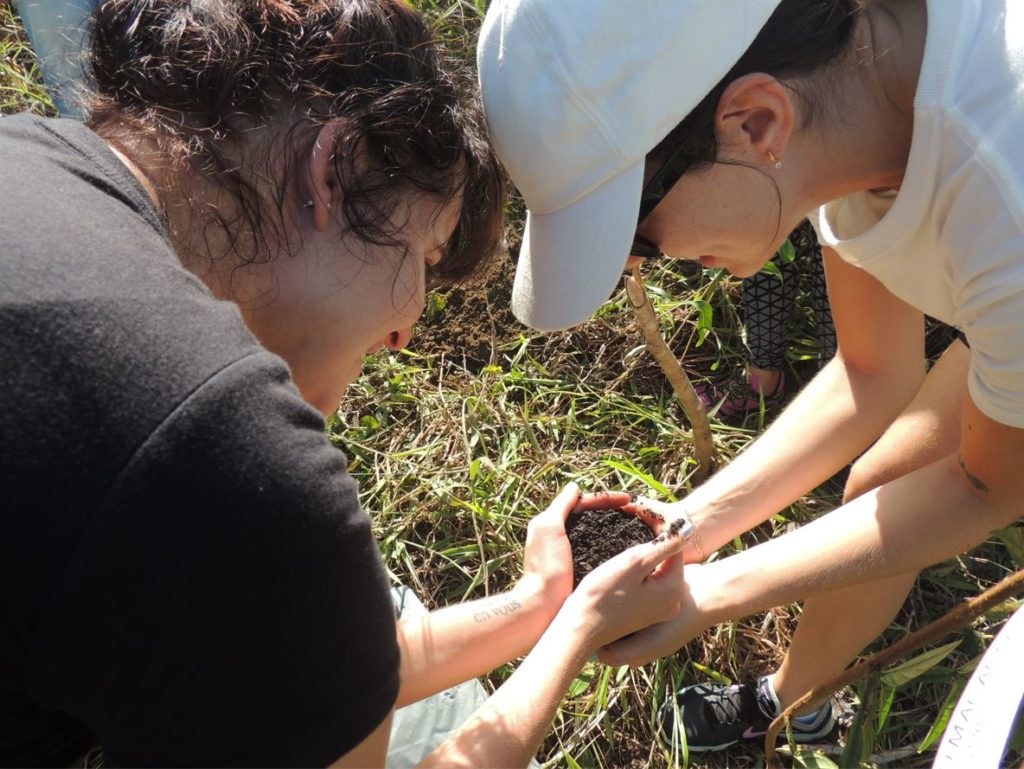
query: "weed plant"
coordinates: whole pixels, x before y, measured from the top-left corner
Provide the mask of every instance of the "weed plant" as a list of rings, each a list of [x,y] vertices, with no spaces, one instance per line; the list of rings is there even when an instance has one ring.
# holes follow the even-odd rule
[[[691,447],[682,414],[659,370],[640,349],[642,340],[621,292],[591,320],[572,331],[543,335],[494,321],[486,361],[432,343],[461,322],[452,296],[471,287],[434,293],[429,300],[424,340],[406,352],[383,352],[367,360],[364,375],[351,388],[340,411],[328,423],[329,436],[346,451],[393,579],[412,586],[431,607],[500,592],[519,576],[526,523],[571,479],[588,489],[621,488],[667,499],[682,498],[690,489]],[[573,685],[537,758],[550,767],[762,767],[761,745],[741,746],[717,755],[683,756],[664,749],[654,736],[654,716],[670,691],[697,680],[739,681],[775,669],[791,639],[800,610],[794,604],[713,628],[670,657],[635,670],[589,664]],[[848,746],[801,749],[794,765],[929,766],[950,709],[973,664],[1012,607],[1004,607],[878,679],[843,694],[842,737]],[[725,274],[666,261],[645,275],[666,337],[694,380],[719,376],[743,363],[738,281]],[[1015,527],[967,555],[925,570],[901,612],[873,648],[879,648],[930,621],[1024,565],[1024,533]],[[15,18],[0,3],[0,111],[53,112]],[[761,526],[735,539],[718,557],[755,545],[832,509],[841,498],[842,473]],[[468,66],[485,0],[418,0],[416,4],[437,20],[445,40]],[[814,371],[813,313],[801,295],[789,349],[791,381],[804,382]],[[741,426],[712,423],[721,459],[727,462],[755,438],[770,415],[757,414]],[[514,200],[509,209],[509,252],[515,254],[523,204]],[[484,683],[494,688],[511,673],[513,664],[493,672]],[[858,700],[870,703],[852,735],[851,713]],[[510,255],[489,277],[508,280]],[[494,318],[508,310],[494,306]]]

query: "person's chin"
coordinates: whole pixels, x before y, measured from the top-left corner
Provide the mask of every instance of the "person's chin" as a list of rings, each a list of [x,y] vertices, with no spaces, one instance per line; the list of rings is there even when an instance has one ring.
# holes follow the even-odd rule
[[[351,366],[349,371],[342,374],[334,384],[333,392],[333,396],[335,404],[335,410],[340,404],[348,388],[358,379],[362,372],[362,367],[363,361],[361,357]]]
[[[341,394],[337,393],[331,395],[323,395],[313,400],[307,401],[326,419],[330,418],[340,407],[341,399]]]
[[[338,379],[331,382],[330,386],[325,387],[317,392],[309,394],[302,392],[308,403],[321,413],[326,419],[333,415],[340,407],[346,391],[359,375],[362,367],[356,364],[354,374],[341,374]]]
[[[729,264],[723,263],[718,265],[726,269],[729,273],[738,278],[745,279],[757,274],[762,269],[763,265],[741,264]]]

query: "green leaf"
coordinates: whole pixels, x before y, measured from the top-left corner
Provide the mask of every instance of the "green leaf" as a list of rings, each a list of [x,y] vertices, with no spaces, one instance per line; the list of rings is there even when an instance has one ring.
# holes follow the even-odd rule
[[[589,690],[594,680],[595,674],[593,664],[588,664],[572,683],[569,688],[568,693],[570,697],[577,697]]]
[[[893,704],[895,695],[895,689],[887,686],[883,682],[882,689],[882,695],[877,725],[877,729],[880,733],[884,728]]]
[[[793,262],[796,256],[795,248],[792,242],[787,238],[779,249],[778,253],[781,260],[785,263],[789,263]]]
[[[692,667],[703,677],[707,677],[711,678],[713,682],[726,685],[731,685],[735,682],[723,674],[713,669],[699,663],[691,660]]]
[[[1014,525],[999,530],[994,533],[996,538],[1004,545],[1011,556],[1018,566],[1024,567],[1024,527]]]
[[[843,767],[857,767],[869,760],[874,744],[874,725],[877,721],[878,707],[875,702],[879,678],[878,673],[873,673],[864,684],[860,698],[860,705],[853,723],[847,735],[846,742],[838,764]]]
[[[794,769],[839,769],[838,765],[831,760],[822,751],[811,751],[800,749],[793,756],[793,765]]]
[[[769,261],[763,265],[760,271],[763,274],[771,275],[781,282],[783,281],[783,276],[779,267],[773,262]]]
[[[427,295],[427,305],[424,314],[428,321],[434,321],[444,310],[447,305],[447,297],[435,292]]]
[[[362,425],[372,431],[380,430],[383,426],[382,423],[375,417],[366,413],[359,420]]]
[[[1017,713],[1015,726],[1008,744],[1008,749],[1014,751],[1019,751],[1024,749],[1024,704],[1022,704]]]
[[[894,689],[918,677],[942,661],[955,649],[960,645],[962,638],[948,644],[925,652],[912,659],[886,670],[880,678],[883,685]]]
[[[696,345],[700,346],[713,328],[713,307],[709,302],[696,298],[693,302],[694,306],[698,313],[698,317],[696,326],[697,332],[697,338]]]
[[[638,469],[631,463],[612,460],[605,460],[604,464],[621,472],[629,477],[644,483],[671,502],[676,501],[674,496],[670,490],[650,475]]]
[[[966,686],[967,679],[963,678],[955,681],[928,733],[918,747],[918,753],[923,752],[929,748],[943,735],[956,705]]]

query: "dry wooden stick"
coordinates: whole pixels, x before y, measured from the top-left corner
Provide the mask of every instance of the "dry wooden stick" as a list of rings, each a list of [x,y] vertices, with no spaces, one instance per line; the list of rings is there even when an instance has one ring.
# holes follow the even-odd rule
[[[782,766],[777,755],[776,740],[795,710],[810,702],[827,696],[872,672],[879,671],[890,663],[931,642],[949,633],[962,628],[1002,602],[1024,592],[1024,570],[1020,570],[979,595],[960,604],[935,621],[851,667],[799,698],[772,722],[766,734],[765,749],[769,769],[778,769]]]
[[[870,755],[869,763],[877,765],[890,764],[917,755],[919,750],[912,746]],[[800,747],[811,752],[820,752],[827,756],[834,757],[841,757],[844,749],[838,745],[823,743],[821,744],[802,744]],[[789,745],[783,744],[776,749],[784,754],[790,753]]]
[[[658,363],[673,389],[675,395],[683,410],[692,430],[695,458],[698,465],[693,477],[696,482],[704,480],[713,469],[715,449],[709,422],[705,409],[686,374],[662,336],[657,317],[640,275],[638,268],[634,268],[632,276],[628,276],[625,281],[627,295],[634,310],[645,340],[647,350]]]

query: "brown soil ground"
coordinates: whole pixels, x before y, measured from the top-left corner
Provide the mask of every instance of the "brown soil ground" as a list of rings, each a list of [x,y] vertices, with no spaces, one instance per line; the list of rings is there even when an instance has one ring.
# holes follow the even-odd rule
[[[575,512],[570,514],[566,522],[566,531],[572,548],[574,567],[574,588],[578,586],[581,580],[597,566],[631,546],[651,541],[655,534],[648,525],[635,516],[618,508]]]
[[[516,320],[511,311],[511,291],[515,268],[512,258],[508,253],[499,256],[479,275],[462,284],[437,291],[444,309],[428,308],[416,329],[410,349],[428,351],[476,373],[488,365],[499,363],[498,349],[505,343],[515,340],[528,330]]]

